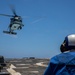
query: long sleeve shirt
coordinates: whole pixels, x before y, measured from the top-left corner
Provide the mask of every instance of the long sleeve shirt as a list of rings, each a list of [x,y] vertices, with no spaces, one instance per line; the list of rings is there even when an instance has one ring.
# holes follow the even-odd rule
[[[75,75],[75,52],[67,52],[67,53],[62,53],[51,58],[50,62],[45,72],[44,75]],[[73,70],[72,72],[69,73],[66,71],[66,66],[65,65],[69,64],[69,65],[74,65],[74,66],[71,66]],[[63,69],[65,69],[65,72],[63,72]],[[71,69],[71,68],[70,68]],[[70,71],[71,71],[71,70]]]

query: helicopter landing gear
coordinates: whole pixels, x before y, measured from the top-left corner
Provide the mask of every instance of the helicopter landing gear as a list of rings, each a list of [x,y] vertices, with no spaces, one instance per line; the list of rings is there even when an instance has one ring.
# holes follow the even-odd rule
[[[17,33],[16,32],[4,31],[2,32],[4,33],[16,35]]]

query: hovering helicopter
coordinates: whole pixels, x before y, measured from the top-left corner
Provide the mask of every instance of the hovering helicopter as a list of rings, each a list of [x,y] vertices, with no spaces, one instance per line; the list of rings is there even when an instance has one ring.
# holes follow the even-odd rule
[[[7,31],[3,31],[3,33],[9,34],[13,34],[16,35],[17,33],[13,31],[17,30],[21,30],[24,25],[22,24],[22,20],[21,16],[18,16],[15,11],[15,9],[12,9],[13,15],[1,14],[0,15],[9,17],[13,17],[11,18],[10,19],[10,23],[8,27],[8,30]]]

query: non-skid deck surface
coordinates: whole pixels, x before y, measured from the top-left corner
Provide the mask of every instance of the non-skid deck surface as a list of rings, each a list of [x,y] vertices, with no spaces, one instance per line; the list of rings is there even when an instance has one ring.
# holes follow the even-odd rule
[[[5,69],[5,71],[10,73],[12,75],[43,75],[43,74],[45,70],[48,65],[49,61],[49,59],[9,59],[11,60],[7,60],[10,64],[10,66]]]

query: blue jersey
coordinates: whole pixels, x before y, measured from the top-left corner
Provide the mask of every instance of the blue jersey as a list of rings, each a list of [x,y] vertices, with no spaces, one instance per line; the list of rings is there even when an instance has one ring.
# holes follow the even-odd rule
[[[53,57],[54,58],[51,58],[50,62],[44,74],[45,75],[75,75],[75,52],[69,52],[65,53],[62,53]],[[68,68],[66,69],[67,64],[69,66],[69,73],[68,70],[67,71]]]

